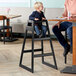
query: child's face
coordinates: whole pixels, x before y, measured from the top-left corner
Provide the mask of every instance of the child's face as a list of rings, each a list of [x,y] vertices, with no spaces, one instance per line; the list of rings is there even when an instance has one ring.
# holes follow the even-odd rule
[[[43,6],[42,4],[39,8],[40,12],[41,11],[43,10]]]

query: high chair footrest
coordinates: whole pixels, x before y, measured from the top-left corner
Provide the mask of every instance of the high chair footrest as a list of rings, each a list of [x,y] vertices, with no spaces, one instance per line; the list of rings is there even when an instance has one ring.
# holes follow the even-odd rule
[[[22,52],[27,53],[32,52],[32,50],[25,50]],[[34,49],[34,52],[42,51],[42,49]]]
[[[41,55],[43,54],[38,54],[34,55],[34,57],[38,57],[47,56],[52,56],[54,54],[50,53],[44,53],[46,54]]]
[[[50,40],[50,37],[46,37],[44,38],[37,38],[33,39],[36,41],[43,40]]]

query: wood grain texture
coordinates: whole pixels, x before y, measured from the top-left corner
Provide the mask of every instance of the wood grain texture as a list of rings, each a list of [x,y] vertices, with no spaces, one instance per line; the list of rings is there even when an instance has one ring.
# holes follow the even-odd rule
[[[43,64],[42,63],[41,58],[36,58],[35,61],[35,65],[34,63],[35,67],[35,73],[33,74],[28,71],[23,69],[24,68],[19,67],[19,64],[20,56],[22,48],[23,38],[19,39],[17,40],[19,41],[11,42],[7,42],[4,46],[3,42],[0,42],[0,76],[47,76],[45,75],[50,76],[74,76],[76,75],[68,74],[64,74],[60,73],[60,70],[67,66],[71,66],[72,64],[72,55],[70,54],[69,53],[67,57],[69,58],[67,59],[68,63],[66,64],[64,64],[64,59],[63,55],[64,49],[60,44],[58,41],[54,40],[53,39],[53,44],[55,52],[57,62],[58,66],[58,70],[56,70]],[[23,64],[26,65],[30,67],[31,53],[28,54],[27,52],[26,54],[24,54],[23,60]],[[44,51],[48,53],[49,52],[51,52],[50,44],[49,41],[44,41]],[[26,47],[25,48],[27,49],[31,49],[31,41],[32,41],[31,39],[27,39],[26,43]],[[51,56],[49,57],[45,57],[45,61],[49,63],[54,64],[53,62],[53,58]],[[40,43],[40,41],[35,41],[35,48],[40,48],[41,41]],[[38,53],[34,53],[37,54],[41,54],[41,52],[36,52]]]
[[[7,20],[6,23],[7,26],[10,26],[10,19],[21,17],[21,15],[0,15],[0,20],[6,19]],[[7,29],[7,37],[9,37],[10,33],[9,34],[9,29]]]
[[[76,65],[76,26],[73,26],[73,65]]]
[[[7,19],[7,24],[6,22],[7,26],[10,26],[10,19]],[[10,33],[9,34],[9,29],[7,29],[7,37],[9,37]]]
[[[0,20],[8,19],[6,17],[6,16],[0,15]]]
[[[76,22],[76,18],[72,19],[68,19],[70,20],[66,19],[48,19],[48,21],[63,21],[61,22],[65,21],[72,22]]]

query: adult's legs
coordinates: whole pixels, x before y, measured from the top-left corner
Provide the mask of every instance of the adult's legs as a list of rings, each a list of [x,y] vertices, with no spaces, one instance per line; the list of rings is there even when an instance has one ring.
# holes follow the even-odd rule
[[[71,47],[70,51],[72,54],[72,26],[70,26],[69,28],[68,26],[67,33],[68,37],[70,41],[70,47]]]
[[[58,26],[54,26],[53,29],[52,29],[57,38],[60,43],[65,49],[69,47],[69,45],[65,39],[61,32],[64,31],[68,30],[66,29],[70,30],[68,28],[72,26],[72,23],[70,22],[62,22],[60,25],[59,29]],[[69,30],[68,33],[69,34]],[[69,35],[69,36],[70,36],[71,35]]]

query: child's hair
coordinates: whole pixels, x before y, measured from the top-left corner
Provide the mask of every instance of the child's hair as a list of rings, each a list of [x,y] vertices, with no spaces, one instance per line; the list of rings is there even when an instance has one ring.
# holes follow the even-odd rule
[[[41,2],[36,2],[34,5],[35,10],[36,9],[43,5],[43,3]]]

